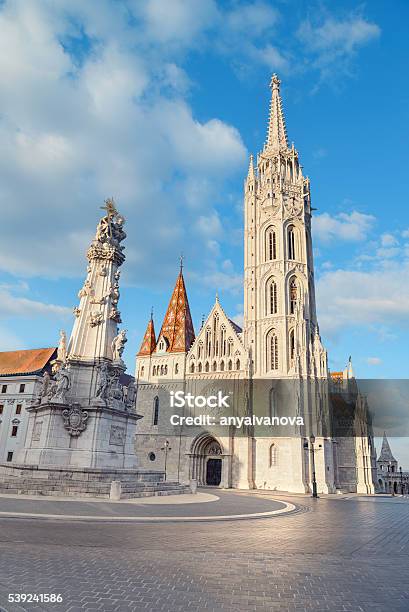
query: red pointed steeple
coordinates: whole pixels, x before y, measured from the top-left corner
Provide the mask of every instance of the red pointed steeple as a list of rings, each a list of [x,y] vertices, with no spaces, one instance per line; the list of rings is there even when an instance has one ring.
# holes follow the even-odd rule
[[[147,356],[152,354],[156,347],[156,339],[154,327],[153,317],[152,314],[148,323],[146,331],[139,351],[137,356]]]
[[[167,347],[167,352],[187,352],[194,341],[195,335],[191,317],[187,294],[182,271],[182,262],[180,270],[167,310],[158,339],[158,344],[161,338],[165,339]]]

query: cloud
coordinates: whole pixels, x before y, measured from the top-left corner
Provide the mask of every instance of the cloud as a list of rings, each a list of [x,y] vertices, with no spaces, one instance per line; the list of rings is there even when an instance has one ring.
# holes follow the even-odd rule
[[[19,296],[12,293],[9,286],[5,285],[0,285],[0,318],[18,317],[22,317],[30,319],[38,317],[54,317],[58,319],[72,317],[72,310],[68,307],[46,303],[39,301],[33,300],[23,296]]]
[[[319,307],[319,319],[321,328],[324,334],[332,335],[337,334],[341,331],[345,333],[352,327],[366,328],[386,338],[390,334],[389,329],[398,329],[408,324],[409,318],[409,286],[401,281],[409,272],[409,262],[403,264],[395,264],[385,269],[378,267],[369,271],[352,271],[340,269],[323,273],[317,283],[317,303]]]
[[[368,365],[377,366],[381,364],[382,364],[382,360],[380,358],[376,357],[368,357],[367,360],[366,359]]]
[[[207,237],[193,226],[198,216],[209,214],[214,200],[225,184],[244,164],[246,151],[238,130],[214,116],[201,121],[195,117],[186,97],[190,85],[188,77],[178,63],[178,51],[162,50],[155,37],[162,37],[165,46],[182,38],[183,45],[188,45],[217,18],[213,2],[174,2],[171,9],[164,2],[129,3],[128,7],[138,21],[135,25],[126,11],[102,0],[98,7],[74,0],[68,4],[7,2],[0,9],[0,74],[4,85],[0,91],[0,163],[3,172],[0,199],[2,208],[0,269],[17,275],[59,277],[82,275],[86,247],[93,235],[103,199],[113,195],[127,220],[128,239],[125,244],[128,261],[127,273],[130,281],[153,282],[170,271],[162,262],[171,262],[182,251],[200,247],[204,253],[212,251]],[[159,32],[162,12],[166,18]]]
[[[385,233],[381,235],[381,241],[382,247],[392,247],[398,244],[398,239],[397,241],[396,237],[389,233]]]
[[[24,346],[24,342],[13,332],[12,332],[6,327],[0,324],[0,351],[10,351],[20,349]]]
[[[214,25],[219,18],[219,12],[216,3],[212,0],[178,0],[174,0],[170,3],[162,0],[148,0],[142,4],[137,0],[133,4],[136,13],[140,15],[145,22],[148,36],[157,43],[172,44],[179,46],[191,45],[194,41],[197,45],[197,37],[208,28]]]
[[[365,20],[363,17],[352,15],[343,20],[337,20],[331,17],[327,17],[321,25],[313,26],[310,21],[305,21],[300,25],[299,32],[299,37],[311,50],[318,51],[334,51],[344,54],[349,54],[355,51],[357,47],[367,43],[380,35],[380,29],[378,25]]]
[[[328,153],[328,152],[325,148],[321,147],[312,152],[312,155],[315,160],[319,160],[324,158],[327,157]]]
[[[298,30],[298,38],[303,43],[305,51],[311,55],[312,66],[320,71],[321,79],[334,76],[339,76],[339,72],[348,72],[350,62],[359,48],[375,40],[380,36],[381,30],[378,25],[367,20],[362,15],[352,12],[343,19],[337,19],[332,16],[322,15],[315,21],[308,19],[301,23]]]
[[[286,73],[290,70],[290,60],[276,47],[268,43],[265,47],[258,48],[254,46],[250,46],[248,52],[252,58],[264,64],[272,71],[278,71]]]
[[[349,241],[359,241],[364,239],[371,229],[375,221],[375,217],[355,211],[351,213],[340,213],[336,216],[332,216],[328,213],[324,213],[313,217],[313,233],[314,237],[323,242],[329,242],[335,239]]]
[[[264,2],[256,2],[252,3],[247,3],[239,5],[226,14],[226,26],[231,30],[247,36],[257,37],[263,35],[273,27],[279,19],[279,13],[275,8]]]

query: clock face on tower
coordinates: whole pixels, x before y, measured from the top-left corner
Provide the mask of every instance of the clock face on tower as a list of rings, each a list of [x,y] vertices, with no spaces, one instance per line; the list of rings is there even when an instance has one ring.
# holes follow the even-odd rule
[[[287,214],[291,217],[295,217],[300,215],[302,211],[302,200],[299,199],[292,195],[284,195],[283,197],[284,207]]]
[[[264,209],[270,205],[273,209],[272,213],[274,214],[278,211],[279,207],[279,203],[277,198],[273,194],[271,185],[267,184],[262,188],[260,196],[261,204]]]

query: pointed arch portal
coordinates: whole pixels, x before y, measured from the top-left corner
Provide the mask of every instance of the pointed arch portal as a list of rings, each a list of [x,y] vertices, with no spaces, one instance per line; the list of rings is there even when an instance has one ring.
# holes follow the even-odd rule
[[[227,481],[228,465],[227,463],[230,457],[224,453],[220,442],[208,432],[199,435],[192,443],[190,455],[191,459],[191,478],[197,480],[198,486],[215,486],[228,487],[229,485]]]

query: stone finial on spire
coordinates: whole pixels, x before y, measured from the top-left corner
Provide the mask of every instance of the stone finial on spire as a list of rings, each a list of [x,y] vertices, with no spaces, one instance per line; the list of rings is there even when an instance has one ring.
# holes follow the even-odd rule
[[[267,139],[264,150],[273,149],[279,149],[284,148],[288,149],[288,142],[285,121],[280,93],[280,86],[281,82],[276,74],[273,75],[270,82],[270,86],[272,93],[271,99]]]
[[[249,162],[249,166],[248,171],[247,180],[253,180],[255,175],[254,172],[254,161],[253,154],[250,154]]]

